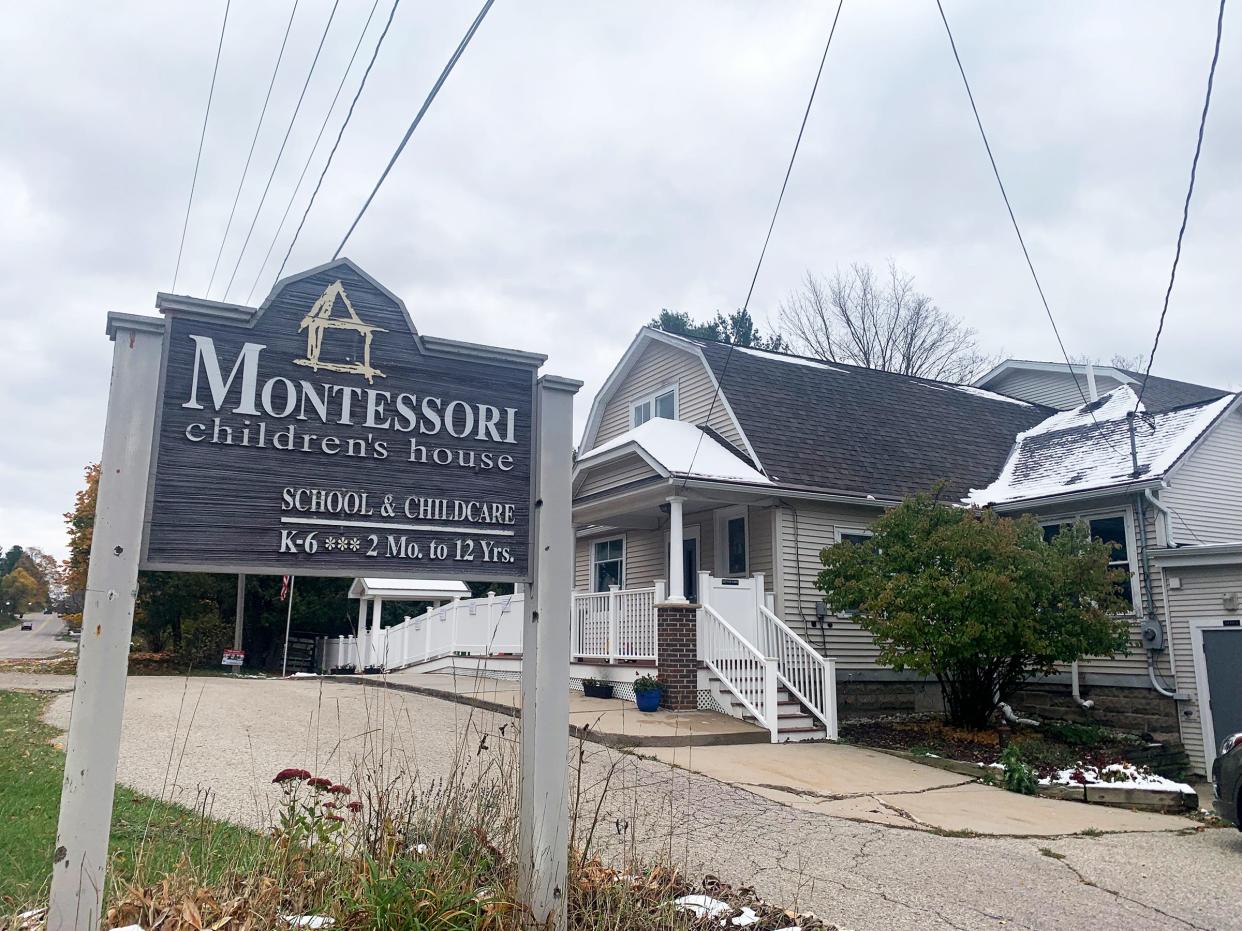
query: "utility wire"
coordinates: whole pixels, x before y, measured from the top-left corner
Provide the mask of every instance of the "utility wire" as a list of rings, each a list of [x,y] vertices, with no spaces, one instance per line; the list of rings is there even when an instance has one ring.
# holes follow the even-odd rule
[[[231,0],[226,0],[225,9],[213,69],[208,98],[203,120],[190,190],[176,262],[173,282],[171,290],[175,292],[188,226],[202,154],[208,120],[214,95],[214,91],[231,2]]]
[[[363,74],[362,79],[355,94],[319,177],[277,273],[275,280],[279,281],[302,230],[353,114],[358,101],[362,94],[401,0],[394,0],[388,18],[373,50],[371,58]]]
[[[800,146],[833,39],[844,0],[839,0],[808,100],[786,170],[778,197],[742,309],[747,312],[775,225]],[[709,425],[736,346],[731,341],[715,388],[704,423]],[[705,435],[701,430],[682,483],[682,491],[688,481]]]
[[[1214,49],[1209,70],[1206,90],[1190,174],[1188,189],[1184,201],[1182,218],[1176,241],[1176,247],[1158,326],[1143,378],[1134,412],[1139,410],[1163,330],[1175,281],[1176,273],[1182,249],[1183,239],[1187,227],[1190,206],[1194,189],[1198,164],[1204,139],[1205,129],[1212,94],[1214,78],[1220,52],[1226,0],[1220,0],[1216,29]]]
[[[227,240],[252,159],[272,93],[280,68],[299,1],[294,0],[289,18],[282,39],[278,54],[247,155],[234,199],[209,280],[206,293],[210,293]]]
[[[1102,439],[1117,455],[1126,455],[1109,437],[1097,419],[1071,361],[1030,255],[1003,182],[985,130],[951,30],[941,0],[935,0],[948,37],[953,55],[960,75],[996,181],[1036,289],[1071,377],[1083,403]]]
[[[486,1],[447,63],[390,159],[387,165],[333,255],[333,259],[337,258],[365,213],[430,106],[492,6],[495,0]]]
[[[315,154],[318,148],[347,78],[356,58],[380,0],[374,0],[352,53],[342,75],[318,133],[305,162],[296,184],[290,196],[275,232],[260,265],[245,301],[248,305],[281,232]]]
[[[268,194],[302,104],[339,4],[340,0],[335,0],[332,7],[302,88],[259,202],[224,293],[225,301],[232,286]]]

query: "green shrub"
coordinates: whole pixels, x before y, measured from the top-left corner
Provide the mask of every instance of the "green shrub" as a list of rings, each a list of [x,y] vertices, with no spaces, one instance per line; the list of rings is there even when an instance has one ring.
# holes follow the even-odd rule
[[[222,620],[219,614],[207,607],[199,613],[183,619],[181,625],[181,639],[174,653],[178,661],[188,666],[219,665],[224,649],[231,645],[233,637],[233,625]]]
[[[633,691],[637,694],[654,691],[658,692],[662,691],[662,683],[656,678],[648,675],[644,675],[637,678],[633,684]]]
[[[1038,782],[1035,770],[1023,760],[1021,751],[1016,744],[1010,743],[1001,754],[1001,762],[1004,768],[1003,777],[1005,788],[1010,791],[1026,795],[1035,795],[1038,786]]]

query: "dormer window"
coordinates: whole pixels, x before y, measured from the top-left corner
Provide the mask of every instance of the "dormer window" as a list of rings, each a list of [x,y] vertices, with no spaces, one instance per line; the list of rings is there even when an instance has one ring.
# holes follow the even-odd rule
[[[643,398],[632,405],[632,427],[638,427],[654,418],[677,419],[677,388],[673,386]]]

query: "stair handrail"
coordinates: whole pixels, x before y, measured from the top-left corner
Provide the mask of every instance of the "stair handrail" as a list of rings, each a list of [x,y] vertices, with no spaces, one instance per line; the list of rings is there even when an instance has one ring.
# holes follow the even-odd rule
[[[758,606],[760,619],[787,641],[792,643],[798,652],[819,671],[822,700],[816,701],[797,684],[788,664],[785,651],[775,644],[765,644],[775,647],[777,676],[780,682],[817,718],[825,725],[829,739],[838,740],[838,729],[835,672],[835,662],[821,654],[761,602]]]
[[[763,697],[764,711],[760,710],[734,681],[717,659],[713,657],[710,646],[714,638],[708,630],[704,630],[704,663],[717,677],[740,703],[771,735],[772,741],[776,742],[778,734],[778,710],[776,698],[776,663],[767,657],[744,637],[710,604],[703,603],[700,607],[709,621],[714,623],[741,652],[748,653],[750,662],[762,671],[764,680]]]

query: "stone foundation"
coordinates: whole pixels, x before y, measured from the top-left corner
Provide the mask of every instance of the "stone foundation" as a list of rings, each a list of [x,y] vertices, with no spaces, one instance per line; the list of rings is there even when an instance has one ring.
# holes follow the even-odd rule
[[[661,706],[672,710],[698,710],[697,604],[663,604],[657,606],[658,674],[664,688]]]
[[[1011,703],[1018,714],[1077,722],[1103,725],[1136,734],[1149,734],[1157,741],[1180,745],[1181,738],[1176,701],[1160,695],[1152,689],[1108,686],[1082,686],[1082,698],[1094,701],[1094,708],[1086,710],[1076,704],[1068,684],[1038,683],[1029,685],[1016,695]]]

